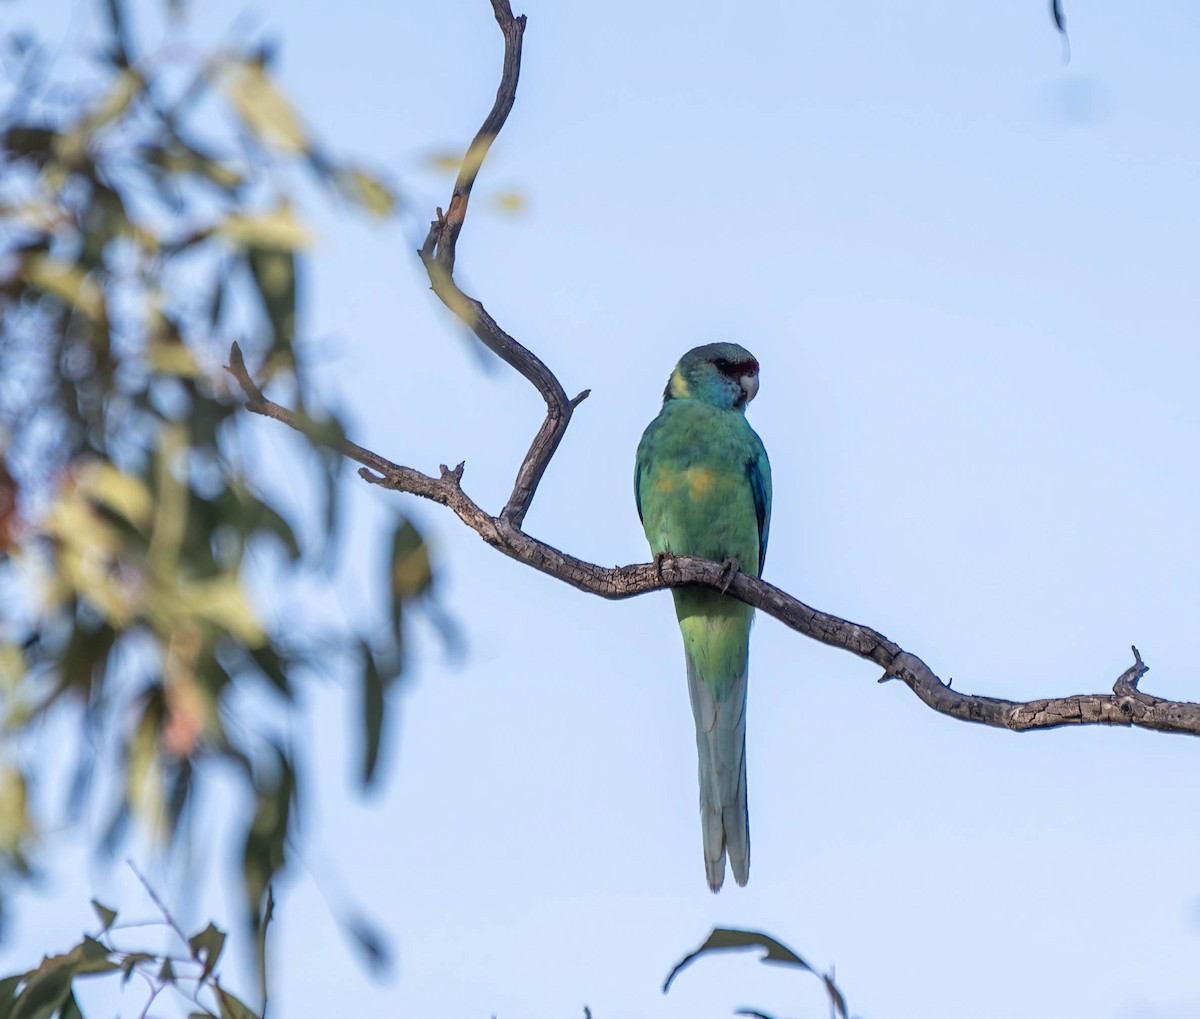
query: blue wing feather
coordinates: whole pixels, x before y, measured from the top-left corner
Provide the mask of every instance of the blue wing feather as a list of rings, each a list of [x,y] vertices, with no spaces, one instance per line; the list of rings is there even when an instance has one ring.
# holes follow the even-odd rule
[[[764,565],[768,541],[772,497],[770,467],[764,451],[760,451],[759,455],[747,465],[747,472],[752,491],[758,525],[760,554],[759,563],[759,573],[760,577]]]

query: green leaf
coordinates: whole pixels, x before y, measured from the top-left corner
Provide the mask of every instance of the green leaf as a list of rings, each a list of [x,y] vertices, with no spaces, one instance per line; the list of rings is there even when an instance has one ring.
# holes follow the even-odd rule
[[[11,126],[0,135],[4,149],[19,158],[23,158],[41,166],[50,159],[56,147],[58,135],[51,128],[25,124]]]
[[[289,348],[296,337],[297,322],[296,258],[291,250],[254,245],[247,250],[247,260],[255,286],[258,291],[273,334],[272,348],[281,345]]]
[[[363,704],[364,748],[362,781],[364,786],[369,786],[374,778],[379,756],[385,707],[384,684],[370,644],[365,640],[360,642],[363,665]]]
[[[86,934],[81,942],[67,957],[75,975],[104,973],[112,971],[118,968],[117,964],[111,958],[109,949],[99,941]]]
[[[59,1019],[83,1019],[82,1013],[80,1009],[77,1001],[72,990],[68,996],[66,1001],[59,1012]]]
[[[108,930],[115,921],[118,915],[117,911],[103,905],[93,898],[91,904],[101,923],[101,933]]]
[[[245,839],[243,855],[243,877],[245,884],[245,900],[251,912],[250,918],[252,929],[257,933],[263,921],[262,906],[267,888],[276,873],[283,867],[286,857],[286,842],[290,829],[291,810],[295,794],[295,773],[292,763],[282,748],[273,745],[275,768],[255,775],[254,779],[257,795],[255,812]]]
[[[44,959],[38,969],[27,974],[28,980],[13,1006],[9,1019],[48,1019],[65,1006],[71,994],[71,982],[76,976],[109,972],[117,968],[105,947],[94,939],[86,937],[68,953]]]
[[[236,997],[218,986],[216,992],[220,1010],[220,1019],[259,1019],[258,1015]]]
[[[715,928],[700,947],[680,960],[671,971],[663,986],[663,994],[667,993],[672,982],[679,972],[698,958],[708,952],[732,949],[757,947],[765,949],[766,953],[762,961],[791,965],[816,974],[816,970],[798,955],[773,938],[760,932],[731,929]]]
[[[249,649],[250,656],[266,678],[286,696],[291,697],[291,689],[284,663],[282,656],[268,643],[263,646]]]
[[[157,979],[162,983],[167,984],[174,984],[176,978],[172,962],[169,957],[163,957],[161,966],[159,970]]]
[[[264,502],[258,502],[259,513],[255,525],[255,530],[264,530],[280,540],[293,563],[297,561],[302,557],[302,551],[293,529],[286,519],[272,507]]]
[[[390,578],[391,612],[394,635],[400,639],[402,615],[404,603],[427,592],[432,584],[433,576],[428,547],[422,535],[410,521],[402,517],[397,520],[392,540]]]
[[[18,988],[29,974],[24,973],[10,976],[0,980],[0,1019],[10,1019],[17,994]]]
[[[226,934],[210,922],[205,929],[189,938],[188,943],[193,958],[203,964],[201,980],[205,979],[212,971],[218,960],[223,949]]]

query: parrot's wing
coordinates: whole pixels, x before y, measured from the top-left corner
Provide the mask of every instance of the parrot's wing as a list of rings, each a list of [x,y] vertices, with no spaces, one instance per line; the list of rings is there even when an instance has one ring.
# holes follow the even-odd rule
[[[772,494],[770,464],[760,444],[758,455],[747,465],[747,472],[752,492],[757,520],[759,537],[759,576],[762,572],[768,541]]]

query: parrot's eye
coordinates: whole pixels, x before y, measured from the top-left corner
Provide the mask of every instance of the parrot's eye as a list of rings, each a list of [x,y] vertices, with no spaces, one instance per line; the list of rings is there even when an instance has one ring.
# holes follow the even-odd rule
[[[723,374],[730,375],[734,366],[729,360],[722,358],[714,360],[714,364]]]

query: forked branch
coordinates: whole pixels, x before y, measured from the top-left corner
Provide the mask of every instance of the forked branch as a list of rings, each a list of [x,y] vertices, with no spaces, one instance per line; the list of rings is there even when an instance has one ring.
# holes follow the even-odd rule
[[[368,482],[446,505],[487,543],[517,561],[584,591],[617,600],[664,588],[694,584],[722,590],[817,641],[867,659],[883,669],[883,678],[903,681],[929,708],[962,720],[1019,731],[1089,724],[1135,726],[1152,730],[1200,735],[1200,704],[1154,698],[1137,687],[1147,668],[1135,647],[1133,664],[1118,677],[1110,694],[1085,694],[1021,702],[964,693],[950,688],[923,661],[873,629],[814,609],[765,581],[739,572],[730,583],[723,564],[686,556],[664,556],[660,563],[607,568],[574,557],[524,533],[522,524],[534,494],[578,404],[589,394],[585,391],[571,400],[546,364],[497,325],[480,302],[462,292],[453,279],[456,244],[463,226],[470,193],[486,155],[513,106],[519,74],[525,16],[514,17],[508,0],[490,0],[505,41],[504,68],[495,103],[465,155],[447,210],[439,209],[419,254],[436,295],[485,345],[531,382],[546,402],[548,412],[521,465],[511,495],[498,515],[489,514],[462,489],[463,464],[451,469],[442,464],[438,478],[398,464],[346,440],[339,451],[362,465],[360,475]],[[247,396],[246,408],[305,431],[305,419],[266,398],[250,375],[235,343],[228,368]]]

